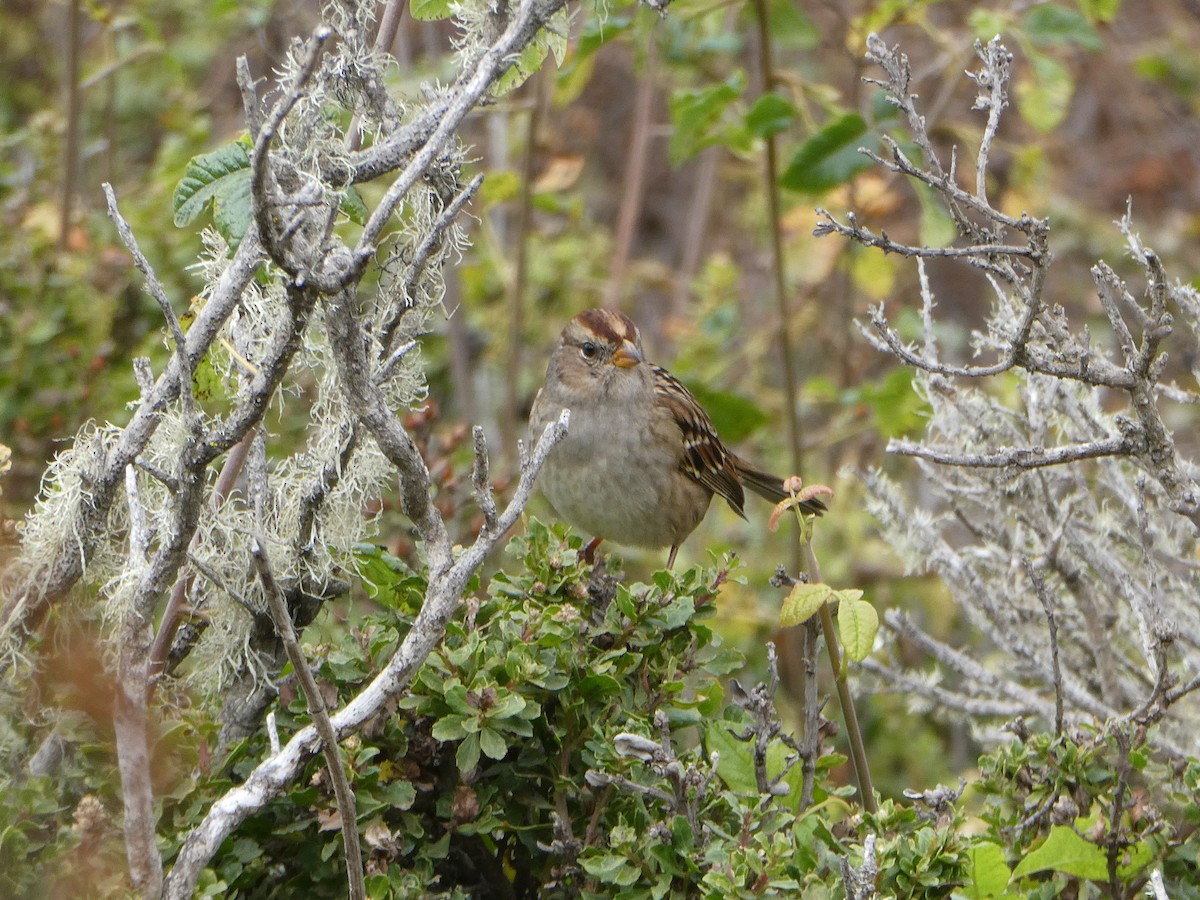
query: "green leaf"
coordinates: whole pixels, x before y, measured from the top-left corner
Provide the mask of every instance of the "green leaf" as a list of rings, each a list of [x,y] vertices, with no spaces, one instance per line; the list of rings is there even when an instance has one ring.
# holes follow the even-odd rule
[[[356,224],[361,225],[365,223],[368,213],[368,209],[361,195],[353,185],[341,192],[339,199],[339,206],[341,211],[348,219]]]
[[[878,614],[871,604],[860,599],[861,591],[839,591],[840,606],[838,614],[839,634],[843,643],[846,657],[851,661],[860,662],[868,656],[872,650],[879,625]]]
[[[724,689],[719,681],[714,681],[702,690],[698,691],[696,708],[702,717],[711,717],[719,714],[723,707],[724,697]]]
[[[730,731],[727,723],[711,722],[705,730],[705,750],[709,754],[716,750],[719,754],[717,768],[719,776],[731,790],[738,793],[751,794],[757,792],[757,780],[755,775],[752,754],[749,744],[738,740]]]
[[[728,109],[743,93],[745,85],[744,75],[739,70],[728,77],[725,81],[702,89],[676,91],[669,100],[670,114],[674,128],[669,145],[669,155],[672,163],[676,165],[688,159],[706,147],[722,141],[722,133],[718,127],[724,118]]]
[[[1085,840],[1070,827],[1059,825],[1053,827],[1042,845],[1025,856],[1014,869],[1013,876],[1017,878],[1034,873],[1049,870],[1062,872],[1076,877],[1103,881],[1107,879],[1107,863],[1105,853],[1097,846]]]
[[[695,849],[695,833],[687,818],[681,815],[676,815],[671,822],[672,846],[677,852],[686,856]]]
[[[214,225],[231,247],[236,247],[248,228],[252,214],[250,156],[252,145],[248,136],[244,135],[233,142],[212,152],[194,157],[187,164],[184,175],[176,187],[173,197],[174,224],[179,227],[190,225],[211,202]]]
[[[611,852],[606,852],[584,857],[580,860],[582,867],[588,874],[604,883],[625,886],[632,884],[638,879],[640,873],[637,868],[631,865],[628,858]]]
[[[834,598],[834,590],[828,585],[823,583],[811,584],[803,583],[794,586],[783,604],[780,616],[780,627],[789,627],[803,623],[819,611],[822,606]]]
[[[506,742],[499,732],[490,727],[484,727],[479,734],[480,747],[484,755],[495,760],[503,759],[508,749]]]
[[[685,626],[695,615],[695,602],[691,596],[683,595],[674,598],[657,612],[656,619],[661,622],[664,631],[672,631]]]
[[[480,757],[481,742],[479,733],[474,733],[466,736],[460,744],[456,753],[456,764],[460,772],[465,775],[469,773],[476,768]]]
[[[453,710],[465,716],[473,716],[477,715],[475,708],[468,701],[466,687],[456,678],[448,678],[443,685],[443,696],[448,706]]]
[[[519,694],[508,692],[499,697],[494,705],[486,711],[489,718],[499,720],[519,715],[527,706],[526,700]]]
[[[1106,23],[1111,21],[1117,14],[1121,5],[1121,0],[1078,0],[1081,9],[1086,16],[1092,20]]]
[[[377,792],[375,796],[386,803],[391,808],[402,811],[410,808],[416,799],[416,788],[411,782],[404,780],[395,780]]]
[[[698,725],[703,721],[703,717],[697,708],[683,707],[676,705],[670,705],[663,708],[667,719],[671,726],[677,728]]]
[[[413,19],[420,21],[434,21],[449,18],[452,14],[452,0],[411,0],[408,8]]]
[[[1039,4],[1031,7],[1023,18],[1023,26],[1032,43],[1041,49],[1068,44],[1074,44],[1092,51],[1100,51],[1103,47],[1102,39],[1090,21],[1078,11],[1059,4]]]
[[[983,900],[1003,893],[1011,879],[1011,873],[1005,858],[1005,851],[999,844],[984,842],[971,847],[968,851],[968,864],[969,880],[964,894],[972,900]]]
[[[1128,861],[1117,869],[1122,880],[1129,882],[1134,877],[1139,875],[1155,861],[1155,848],[1148,842],[1143,840],[1136,843],[1129,851]]]
[[[820,193],[847,182],[874,163],[858,151],[868,133],[866,122],[858,113],[847,113],[828,123],[799,147],[779,181],[783,187],[807,193]]]
[[[760,95],[746,115],[746,124],[750,132],[761,138],[765,138],[787,130],[796,117],[796,110],[792,103],[780,94],[771,92]]]
[[[1015,90],[1018,101],[1018,109],[1023,119],[1039,132],[1048,133],[1060,124],[1065,117],[1074,91],[1074,83],[1069,68],[1052,57],[1032,50],[1029,54],[1030,69],[1017,80]]]
[[[541,29],[534,38],[518,55],[512,66],[503,73],[495,82],[491,90],[492,96],[497,97],[503,96],[521,85],[532,75],[540,69],[547,56],[552,53],[560,66],[566,53],[569,28],[565,8],[554,14],[547,26]]]
[[[986,42],[990,40],[993,36],[1008,33],[1012,23],[1012,16],[1009,11],[975,7],[968,15],[968,26],[972,35],[977,39]]]
[[[916,432],[923,428],[929,413],[929,403],[914,389],[912,369],[897,367],[877,381],[864,381],[855,389],[848,392],[845,398],[848,405],[864,404],[870,409],[879,432],[886,437],[898,437]]]
[[[722,646],[718,649],[714,655],[703,663],[704,670],[712,675],[721,676],[737,671],[746,665],[746,660],[744,654],[735,648]]]
[[[433,738],[441,742],[460,740],[468,736],[468,730],[465,726],[468,720],[466,716],[456,714],[447,716],[437,720],[432,727],[430,733]]]
[[[619,693],[622,685],[618,680],[607,674],[593,674],[585,677],[577,683],[577,689],[580,695],[584,700],[592,702],[601,698]]]

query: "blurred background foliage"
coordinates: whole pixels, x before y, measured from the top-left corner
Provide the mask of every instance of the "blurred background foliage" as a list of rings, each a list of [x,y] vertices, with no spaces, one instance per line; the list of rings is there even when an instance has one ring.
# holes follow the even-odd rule
[[[916,270],[903,260],[812,236],[815,206],[856,210],[865,223],[905,241],[948,242],[952,229],[928,198],[869,167],[856,148],[873,145],[894,120],[864,77],[863,42],[872,30],[905,47],[937,141],[971,146],[982,125],[963,71],[973,66],[972,42],[1000,32],[1015,53],[1016,92],[992,162],[998,207],[1050,217],[1058,266],[1048,299],[1102,321],[1087,270],[1097,257],[1124,266],[1113,221],[1132,197],[1137,225],[1175,271],[1188,272],[1197,230],[1200,4],[1168,0],[975,3],[961,0],[762,0],[750,4],[676,0],[665,19],[650,10],[586,5],[576,11],[565,56],[469,120],[465,135],[488,179],[471,209],[474,245],[448,277],[447,316],[423,349],[431,379],[427,407],[409,417],[442,490],[439,502],[471,527],[469,426],[488,428],[497,476],[514,471],[517,444],[552,341],[567,318],[589,305],[617,304],[640,323],[650,357],[667,365],[700,396],[724,435],[750,457],[777,471],[788,469],[787,400],[777,334],[786,327],[794,352],[804,477],[837,491],[816,538],[827,581],[863,589],[877,607],[906,606],[947,640],[972,643],[940,584],[905,576],[862,508],[854,468],[883,465],[902,478],[905,464],[884,455],[887,438],[921,431],[923,411],[906,374],[868,348],[853,324],[879,301],[915,317]],[[40,474],[61,441],[87,419],[122,421],[136,391],[129,361],[146,354],[160,366],[166,355],[161,317],[104,214],[100,183],[107,180],[181,313],[200,284],[187,271],[201,247],[196,228],[172,228],[171,196],[189,158],[236,139],[243,122],[233,63],[240,54],[262,76],[317,19],[317,0],[140,0],[133,2],[11,0],[0,9],[0,216],[0,443],[13,449],[0,500],[0,519],[18,519],[34,500]],[[767,534],[765,505],[754,508],[747,523],[718,506],[681,552],[683,566],[735,549],[747,564],[747,579],[723,591],[715,625],[762,676],[763,640],[779,639],[785,680],[796,661],[788,634],[774,634],[782,594],[767,587],[768,576],[791,552],[788,536]],[[907,786],[955,780],[978,756],[964,731],[894,696],[876,696],[863,709],[877,788],[892,798]],[[410,91],[446,72],[452,25],[406,16],[394,46],[397,85]],[[933,261],[929,275],[963,357],[988,301],[988,285],[964,267]],[[778,147],[787,314],[781,317],[772,293],[772,225],[764,179],[766,140]],[[385,508],[379,542],[401,558],[415,558],[403,519]],[[73,667],[50,668],[44,695],[83,705]],[[659,556],[629,553],[625,568],[640,578],[664,562]],[[776,78],[764,84],[763,46],[769,46]],[[430,4],[413,4],[416,15],[437,16]]]

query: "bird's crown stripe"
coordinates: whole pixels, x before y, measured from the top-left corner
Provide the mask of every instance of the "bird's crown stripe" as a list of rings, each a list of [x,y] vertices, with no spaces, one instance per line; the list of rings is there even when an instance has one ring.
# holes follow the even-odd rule
[[[606,309],[590,309],[578,315],[579,321],[601,339],[617,344],[621,343],[626,340],[636,342],[638,338],[637,328],[629,318],[620,312]]]

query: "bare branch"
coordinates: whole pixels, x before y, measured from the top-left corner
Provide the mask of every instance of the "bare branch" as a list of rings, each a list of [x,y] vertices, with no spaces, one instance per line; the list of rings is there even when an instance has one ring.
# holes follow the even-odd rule
[[[1109,456],[1127,456],[1135,454],[1141,449],[1139,443],[1130,436],[1123,436],[1052,448],[1033,447],[1025,448],[1001,448],[993,452],[981,454],[962,453],[948,448],[939,448],[917,443],[904,439],[892,439],[887,446],[888,452],[916,457],[943,465],[977,468],[1009,468],[1025,470],[1035,469]]]
[[[355,269],[360,271],[374,254],[385,226],[407,193],[453,138],[462,120],[483,96],[498,75],[510,67],[514,50],[524,45],[551,15],[565,4],[565,0],[524,0],[511,11],[505,30],[498,40],[476,59],[473,68],[460,76],[436,126],[387,191],[365,225],[358,244],[353,253]]]
[[[236,78],[242,98],[243,110],[246,120],[250,137],[256,142],[262,127],[263,115],[257,94],[257,82],[252,76],[246,56],[242,55],[238,57],[235,64],[236,70]]]
[[[931,374],[947,377],[968,377],[975,378],[995,375],[1010,370],[1015,364],[1015,357],[1011,352],[1005,360],[988,366],[959,366],[941,363],[932,355],[932,345],[928,341],[924,356],[914,353],[888,322],[881,306],[874,306],[870,312],[874,334],[859,324],[859,330],[878,350],[891,353],[903,362]]]
[[[948,258],[985,259],[1001,256],[1036,258],[1040,251],[1028,245],[984,243],[958,247],[932,247],[904,244],[893,241],[885,232],[877,235],[864,226],[860,225],[855,214],[846,213],[847,223],[843,224],[825,209],[818,207],[815,211],[821,221],[814,229],[813,234],[818,237],[834,234],[851,239],[866,246],[907,257],[918,258]]]
[[[107,202],[109,216],[113,221],[121,238],[133,257],[136,266],[145,278],[148,291],[157,302],[169,327],[175,347],[174,357],[179,367],[180,396],[189,422],[193,428],[199,428],[199,420],[192,390],[192,367],[186,351],[186,339],[180,322],[165,291],[148,260],[141,251],[131,228],[119,212],[115,192],[110,184],[104,182],[102,186]]]
[[[997,133],[1002,113],[1007,106],[1007,89],[1013,57],[1000,42],[1000,37],[996,36],[991,39],[985,47],[979,40],[975,44],[975,51],[985,65],[982,70],[968,75],[976,82],[980,90],[973,108],[986,110],[988,114],[977,157],[976,176],[976,195],[986,203],[987,199],[986,179],[992,143]]]
[[[1057,620],[1049,593],[1042,575],[1027,556],[1022,556],[1022,563],[1045,612],[1048,625],[1051,656],[1052,683],[1055,695],[1055,707],[1054,724],[1056,736],[1063,734],[1064,713],[1062,673],[1060,665]]]
[[[348,404],[365,429],[375,440],[384,454],[401,474],[401,509],[413,522],[426,545],[431,573],[440,574],[452,565],[451,544],[442,519],[431,499],[432,483],[425,462],[374,378],[366,352],[361,324],[351,308],[348,297],[343,294],[328,313],[333,350]]]
[[[485,436],[482,426],[474,426],[473,433],[475,460],[472,473],[472,479],[476,500],[484,516],[484,528],[489,531],[493,531],[497,523],[497,509],[489,478],[489,463]]]

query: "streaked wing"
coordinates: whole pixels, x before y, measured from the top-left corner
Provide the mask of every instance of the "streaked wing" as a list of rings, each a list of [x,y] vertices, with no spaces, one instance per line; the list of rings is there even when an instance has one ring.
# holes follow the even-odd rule
[[[735,511],[744,516],[744,492],[733,463],[733,456],[720,440],[711,419],[684,385],[670,373],[658,366],[652,366],[655,376],[655,389],[658,396],[667,405],[682,433],[684,453],[680,466],[685,473],[705,487],[724,498]]]

